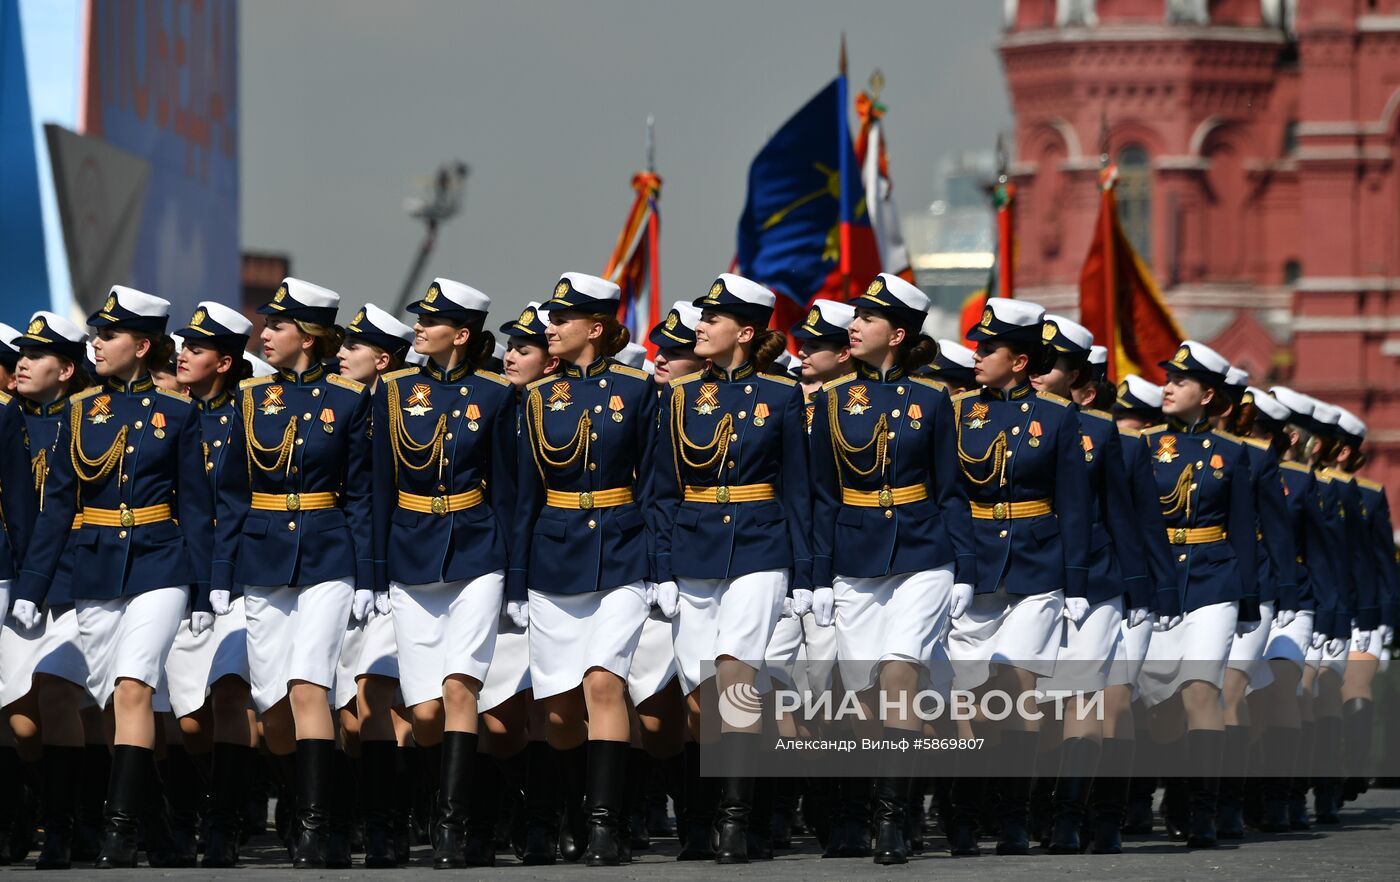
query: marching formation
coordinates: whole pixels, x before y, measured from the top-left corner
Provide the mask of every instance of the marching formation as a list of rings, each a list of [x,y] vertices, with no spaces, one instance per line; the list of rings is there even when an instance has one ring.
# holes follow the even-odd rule
[[[1167,384],[1107,380],[1107,353],[1083,326],[1026,301],[993,298],[964,345],[927,335],[928,297],[901,277],[882,273],[852,302],[818,301],[790,335],[772,328],[774,293],[728,272],[653,328],[654,366],[618,322],[619,287],[572,271],[495,335],[486,329],[491,298],[461,281],[437,278],[404,321],[369,303],[341,328],[337,292],[288,277],[254,325],[236,310],[206,301],[177,329],[167,300],[118,285],[84,328],[56,313],[37,312],[22,333],[0,325],[0,701],[8,721],[0,747],[0,863],[24,859],[41,827],[40,869],[137,865],[231,868],[277,794],[279,833],[296,868],[399,867],[423,841],[437,869],[495,865],[499,827],[523,864],[619,865],[667,827],[666,798],[675,805],[681,860],[768,860],[805,823],[829,856],[901,864],[924,847],[927,802],[954,856],[978,856],[986,836],[999,854],[1119,852],[1123,833],[1152,833],[1158,786],[1166,835],[1193,846],[1338,822],[1338,807],[1366,787],[1373,725],[1371,686],[1400,612],[1393,528],[1384,488],[1362,476],[1366,426],[1351,413],[1285,387],[1260,388],[1205,344],[1187,340],[1162,367]],[[732,720],[720,711],[730,693],[770,695],[774,685],[851,692],[864,712],[844,732],[888,744],[930,735],[977,740],[1034,772],[918,778],[892,766],[869,778],[702,777],[703,748],[758,752],[774,732],[805,734],[805,720]],[[916,692],[1063,693],[1080,713],[927,721],[914,712]]]

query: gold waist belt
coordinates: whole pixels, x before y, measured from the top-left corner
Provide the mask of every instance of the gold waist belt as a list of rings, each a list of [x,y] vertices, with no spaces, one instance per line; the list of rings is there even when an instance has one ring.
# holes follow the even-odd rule
[[[428,496],[409,493],[401,490],[398,495],[398,504],[400,508],[420,513],[428,513],[440,516],[453,512],[469,509],[481,504],[484,500],[482,489],[478,488],[466,492],[448,495]]]
[[[257,510],[291,512],[335,508],[338,502],[337,494],[332,492],[291,493],[283,494],[252,492],[251,497],[251,508]]]
[[[90,525],[112,527],[129,527],[154,523],[172,519],[172,510],[167,503],[152,506],[137,508],[103,509],[85,507],[81,515],[81,524],[75,518],[75,526]]]
[[[1169,543],[1175,545],[1189,545],[1204,544],[1224,540],[1227,534],[1224,528],[1219,526],[1212,526],[1208,527],[1186,528],[1167,528],[1166,532]]]
[[[883,489],[879,491],[866,491],[842,488],[841,495],[843,505],[861,507],[878,507],[885,508],[907,504],[924,500],[928,498],[926,485],[920,484],[903,487]]]
[[[684,490],[684,500],[688,502],[696,502],[724,504],[773,500],[776,495],[776,489],[773,484],[763,483],[757,484],[709,487],[686,486]]]
[[[989,520],[1000,520],[1030,518],[1054,513],[1050,500],[1043,499],[1015,502],[1000,502],[992,504],[976,502],[971,502],[971,514],[974,519]]]
[[[555,508],[575,510],[585,510],[618,506],[630,503],[634,500],[632,488],[627,487],[593,491],[569,491],[547,490],[546,505]]]

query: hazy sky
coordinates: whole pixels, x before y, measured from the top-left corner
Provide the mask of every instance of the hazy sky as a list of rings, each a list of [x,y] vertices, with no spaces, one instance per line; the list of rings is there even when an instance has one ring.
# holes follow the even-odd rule
[[[463,159],[472,167],[463,213],[444,228],[426,274],[451,277],[478,286],[494,299],[493,318],[505,321],[529,299],[546,299],[561,271],[601,272],[631,200],[630,176],[644,164],[644,117],[656,115],[658,173],[662,174],[662,300],[698,297],[731,260],[749,162],[772,132],[835,74],[840,33],[846,31],[853,96],[875,66],[883,69],[894,191],[906,212],[933,199],[936,163],[952,152],[989,147],[1011,118],[995,50],[1001,4],[990,0],[882,0],[878,2],[590,0],[571,2],[453,2],[449,0],[259,0],[241,6],[243,249],[289,252],[295,275],[339,290],[348,310],[366,300],[389,304],[399,289],[422,232],[401,207],[417,180],[446,160]]]

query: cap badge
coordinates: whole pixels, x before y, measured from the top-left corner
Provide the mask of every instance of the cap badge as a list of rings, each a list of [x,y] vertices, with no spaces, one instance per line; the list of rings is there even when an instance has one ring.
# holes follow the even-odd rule
[[[273,300],[274,303],[281,303],[288,297],[288,288],[284,283],[276,293]]]
[[[1058,332],[1058,328],[1054,322],[1044,322],[1042,329],[1042,341],[1048,343],[1055,337]]]
[[[565,280],[561,280],[556,286],[554,290],[554,297],[557,299],[562,299],[569,293],[569,283]]]
[[[111,313],[116,307],[118,302],[116,294],[110,294],[105,303],[104,304],[103,311]]]
[[[425,298],[425,302],[431,303],[435,301],[440,293],[440,289],[437,284],[433,284],[428,291]]]
[[[722,282],[716,281],[709,290],[709,298],[712,300],[717,300],[724,292],[724,286]]]
[[[360,324],[366,317],[366,313],[364,309],[361,309],[348,326],[348,330],[350,330],[358,332],[362,330]]]
[[[984,327],[989,327],[993,319],[993,311],[989,306],[983,312],[980,324]]]
[[[809,312],[806,322],[809,326],[815,327],[820,318],[820,310],[817,308],[812,308]]]
[[[664,326],[666,330],[674,330],[679,322],[679,314],[673,311],[667,317]]]
[[[192,327],[200,327],[207,317],[207,313],[205,309],[201,308],[196,310],[192,318],[191,323]]]
[[[884,284],[883,280],[877,277],[869,285],[866,290],[866,295],[873,296],[879,294],[884,288]]]
[[[518,323],[523,326],[528,326],[534,322],[536,315],[534,309],[528,308],[521,313]]]
[[[41,318],[35,318],[30,323],[27,330],[27,334],[34,335],[39,334],[44,328],[44,320]]]

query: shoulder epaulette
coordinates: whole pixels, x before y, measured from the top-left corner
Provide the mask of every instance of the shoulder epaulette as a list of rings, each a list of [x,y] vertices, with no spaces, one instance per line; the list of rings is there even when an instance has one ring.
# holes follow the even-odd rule
[[[1293,461],[1282,461],[1278,464],[1280,468],[1292,470],[1304,473],[1312,473],[1311,468],[1304,464]]]
[[[1245,443],[1262,450],[1270,450],[1270,442],[1266,440],[1252,437],[1242,437],[1238,439]]]
[[[1384,485],[1380,482],[1366,478],[1358,477],[1357,482],[1359,485],[1373,491],[1384,491]]]
[[[242,390],[273,382],[274,376],[270,375],[265,377],[248,378],[241,381],[238,389]]]
[[[179,400],[186,403],[192,403],[193,399],[189,396],[181,392],[160,387],[156,387],[156,393]]]
[[[1088,415],[1104,421],[1114,421],[1112,415],[1103,411],[1095,409],[1086,409],[1088,408],[1078,411],[1083,415]]]
[[[1210,433],[1222,439],[1242,446],[1244,442],[1242,438],[1226,431],[1217,429],[1212,429]]]
[[[473,374],[489,380],[503,386],[508,386],[513,385],[502,375],[493,371],[477,369]]]
[[[326,374],[326,382],[349,389],[354,392],[359,393],[363,391],[365,387],[364,384],[336,373]]]
[[[70,401],[77,402],[97,394],[102,391],[102,386],[94,386],[76,393],[70,397]]]
[[[12,396],[6,392],[0,391],[0,405],[7,405],[12,401]]]
[[[854,373],[850,373],[827,382],[822,385],[821,391],[828,391],[849,382],[857,379],[858,375]]]
[[[1044,400],[1048,400],[1066,407],[1072,403],[1070,400],[1056,394],[1045,392],[1037,392],[1037,397]]]
[[[650,380],[652,376],[645,371],[625,365],[613,363],[609,365],[609,372],[644,380]]]
[[[1119,435],[1124,436],[1138,438],[1143,437],[1143,432],[1139,430],[1127,428],[1119,428]]]
[[[959,402],[970,397],[979,396],[982,390],[978,389],[973,389],[956,395],[953,400]]]
[[[946,384],[933,378],[921,376],[910,376],[908,379],[912,382],[924,385],[937,390],[946,392],[947,388]]]
[[[670,387],[675,387],[683,385],[704,375],[705,371],[699,371],[675,378],[669,381]]]
[[[795,386],[798,382],[791,377],[786,375],[769,373],[760,373],[759,376],[767,380],[774,381],[787,386]]]
[[[394,380],[403,377],[421,373],[421,369],[417,366],[409,366],[388,373],[381,376],[381,381]]]
[[[1165,431],[1168,428],[1166,424],[1158,424],[1142,430],[1142,434],[1145,436],[1154,434]]]
[[[556,374],[552,374],[536,380],[528,384],[526,388],[526,392],[532,390],[546,383],[559,381],[562,378]]]

